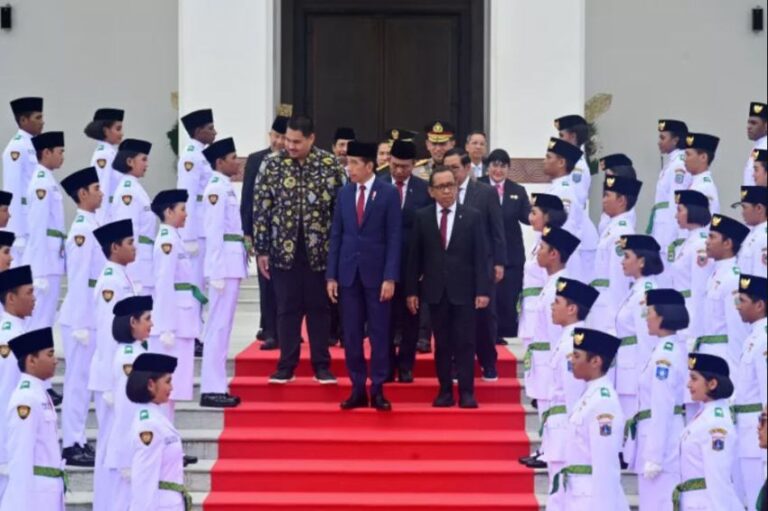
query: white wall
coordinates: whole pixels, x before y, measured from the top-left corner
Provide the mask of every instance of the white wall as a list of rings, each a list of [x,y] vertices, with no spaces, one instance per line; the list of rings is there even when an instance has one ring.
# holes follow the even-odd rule
[[[10,1],[13,11],[13,29],[0,31],[0,144],[4,146],[17,129],[7,102],[19,96],[39,95],[45,98],[46,130],[64,130],[66,146],[65,165],[57,175],[59,179],[88,165],[96,143],[83,135],[83,129],[97,107],[118,107],[126,109],[125,128],[126,136],[150,140],[153,146],[146,183],[150,194],[175,183],[174,157],[165,134],[173,125],[176,113],[171,103],[171,93],[177,89],[177,2],[149,0],[31,0]],[[73,211],[72,201],[65,201],[69,212]]]
[[[737,199],[743,169],[751,146],[745,131],[749,102],[753,100],[765,101],[768,82],[766,70],[766,31],[756,34],[751,31],[751,8],[758,6],[766,7],[766,0],[648,0],[638,1],[588,0],[587,5],[586,88],[588,97],[597,92],[613,93],[613,107],[599,122],[600,135],[605,153],[625,152],[634,160],[641,179],[646,182],[640,204],[638,227],[644,228],[652,201],[659,164],[656,127],[658,118],[668,117],[685,119],[693,131],[712,133],[723,138],[713,169],[722,204],[729,204]],[[599,197],[600,185],[593,187],[593,198]],[[741,218],[738,211],[727,210],[723,212]],[[593,211],[599,207],[599,201],[592,200]]]
[[[276,76],[279,76],[279,62],[275,50],[275,0],[184,0],[179,3],[179,106],[181,115],[192,110],[209,107],[213,109],[216,127],[220,137],[233,136],[240,156],[267,146],[266,136],[275,114]]]

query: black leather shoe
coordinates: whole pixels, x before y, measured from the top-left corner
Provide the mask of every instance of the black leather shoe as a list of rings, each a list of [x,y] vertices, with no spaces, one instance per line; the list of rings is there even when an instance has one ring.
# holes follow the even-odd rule
[[[68,466],[87,467],[94,467],[95,463],[95,456],[88,454],[80,445],[76,444],[71,447],[65,448],[62,452],[62,457]]]
[[[528,463],[525,465],[529,468],[534,469],[544,469],[548,466],[546,462],[540,459],[542,458],[538,457],[534,459],[533,459]]]
[[[257,341],[265,341],[266,339],[263,329],[259,329],[255,336]]]
[[[341,410],[351,410],[361,408],[365,408],[369,407],[369,401],[367,395],[361,393],[357,393],[353,392],[351,396],[340,404]]]
[[[197,464],[198,462],[198,457],[194,456],[184,455],[183,458],[183,466],[185,467],[189,465]]]
[[[242,400],[239,397],[231,395],[227,393],[206,393],[201,395],[200,404],[201,407],[223,408],[230,408],[238,406]]]
[[[265,351],[270,351],[279,349],[279,346],[277,340],[273,338],[270,338],[263,342],[264,343],[260,346],[260,350]]]
[[[54,406],[55,407],[56,407],[60,406],[63,400],[63,396],[52,389],[48,389],[47,392]]]
[[[467,393],[461,393],[459,403],[459,407],[465,409],[475,409],[479,408],[477,401],[473,393],[465,392]]]
[[[455,401],[451,392],[441,392],[438,396],[433,402],[433,407],[438,408],[449,408],[455,406]]]
[[[381,392],[371,396],[371,407],[379,411],[383,411],[387,412],[392,410],[392,405],[384,396]]]
[[[203,355],[203,351],[204,349],[203,344],[200,340],[196,338],[195,341],[195,357],[200,359]]]
[[[340,345],[340,341],[338,338],[330,337],[328,341],[329,348],[330,347],[335,347]]]
[[[428,354],[432,352],[431,344],[428,339],[419,339],[416,347],[416,351],[421,354]]]
[[[414,382],[413,370],[400,370],[399,372],[399,376],[398,380],[400,383],[409,384]]]
[[[623,453],[620,453],[619,455],[620,467],[622,470],[627,470],[629,467],[628,463],[625,461]]]
[[[84,446],[81,446],[84,451],[85,452],[91,456],[95,458],[96,452],[95,454],[95,450],[92,446],[92,445],[86,442]]]
[[[538,400],[536,399],[532,399],[531,402],[531,406],[536,410],[538,410]]]
[[[496,341],[495,345],[504,346],[508,345],[508,342],[503,338],[499,337]]]
[[[393,341],[394,346],[397,347],[401,346],[402,342],[402,334],[400,333],[396,333],[398,334],[395,334]]]
[[[385,383],[394,383],[395,381],[395,374],[393,371],[391,374],[390,372],[385,380]]]

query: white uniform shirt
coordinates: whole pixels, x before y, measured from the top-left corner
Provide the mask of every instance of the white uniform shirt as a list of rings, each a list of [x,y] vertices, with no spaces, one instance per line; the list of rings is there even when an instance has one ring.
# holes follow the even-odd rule
[[[108,260],[98,279],[94,289],[96,329],[96,350],[92,359],[89,376],[88,389],[92,391],[107,392],[111,390],[111,365],[117,345],[112,334],[112,325],[114,317],[113,309],[115,304],[127,297],[136,295],[136,291],[132,282],[128,275],[126,267]]]
[[[589,165],[586,159],[586,156],[582,155],[580,159],[576,164],[570,175],[578,202],[583,208],[587,208],[587,202],[589,199],[589,194],[591,183],[591,173]],[[582,150],[584,150],[582,145]]]
[[[21,375],[18,366],[16,357],[10,349],[8,342],[26,332],[25,321],[4,311],[0,317],[0,409],[4,413],[7,408],[12,393],[18,386]],[[7,474],[6,466],[7,460],[6,443],[7,437],[6,432],[7,426],[4,416],[0,422],[0,473]]]
[[[142,286],[151,286],[153,281],[153,251],[154,237],[157,231],[157,217],[151,210],[151,199],[137,178],[130,175],[123,175],[123,179],[119,183],[115,191],[111,212],[111,222],[127,219],[132,221],[137,250],[136,261],[128,265],[128,273],[140,292]]]
[[[247,276],[247,256],[243,240],[242,222],[239,209],[239,201],[232,186],[230,179],[219,172],[214,172],[209,183],[203,192],[204,198],[202,205],[204,222],[203,228],[207,242],[206,247],[204,276],[210,280],[233,279],[241,279]]]
[[[639,378],[639,374],[659,340],[649,334],[646,319],[646,291],[658,288],[655,276],[645,276],[631,283],[631,290],[619,307],[616,320],[616,334],[622,341],[622,345],[619,349],[616,358],[616,378],[615,387],[620,396],[637,396]],[[631,410],[633,416],[638,410]],[[630,410],[625,410],[626,416]]]
[[[184,510],[184,502],[181,493],[168,490],[162,490],[157,487],[161,481],[184,485],[182,438],[157,404],[150,403],[140,407],[132,423],[132,433],[129,441],[133,451],[131,463],[131,498],[130,511]]]
[[[743,176],[743,186],[755,186],[754,175],[754,151],[758,149],[764,150],[768,149],[768,136],[764,136],[756,141],[745,166]]]
[[[684,295],[688,312],[690,317],[690,325],[688,329],[679,332],[680,336],[692,342],[692,340],[701,335],[701,326],[698,320],[703,310],[703,302],[706,296],[707,282],[714,269],[714,260],[708,258],[706,250],[706,241],[708,236],[709,228],[705,226],[690,231],[683,244],[675,247],[671,247],[667,265],[672,281],[672,287]]]
[[[728,401],[724,399],[705,403],[703,409],[685,429],[681,437],[680,447],[681,479],[682,483],[693,479],[704,478],[706,482],[706,489],[683,492],[681,500],[681,510],[702,510],[713,511],[738,510],[743,508],[735,492],[731,477],[735,463],[737,444],[737,435],[731,417]]]
[[[117,347],[111,369],[112,382],[111,386],[114,402],[114,417],[111,430],[106,437],[107,446],[104,461],[106,467],[112,469],[119,469],[130,468],[133,454],[133,444],[125,440],[131,437],[133,422],[138,413],[139,405],[130,401],[127,396],[125,390],[128,377],[132,370],[133,363],[138,356],[146,351],[141,342],[134,342],[129,344],[121,343]]]
[[[600,239],[597,250],[594,267],[594,279],[591,284],[600,292],[599,296],[592,309],[587,323],[592,328],[608,333],[614,333],[616,329],[616,320],[619,306],[629,293],[633,279],[624,275],[622,267],[623,251],[620,245],[620,238],[625,235],[635,234],[625,213],[613,218]]]
[[[604,377],[587,383],[587,388],[575,407],[569,419],[566,450],[566,466],[583,465],[591,466],[593,475],[570,475],[565,498],[573,504],[572,509],[596,511],[628,511],[629,507],[621,483],[621,473],[619,458],[623,441],[624,417],[617,395],[608,378]]]
[[[188,220],[183,228],[179,229],[183,242],[189,242],[206,237],[203,227],[205,221],[203,203],[204,191],[210,180],[213,170],[202,152],[206,146],[193,138],[189,143],[180,157],[177,168],[178,173],[177,182],[177,188],[187,190],[189,196],[186,205]]]
[[[92,156],[90,164],[95,168],[99,179],[100,188],[104,195],[104,200],[102,206],[96,211],[96,216],[100,225],[110,222],[110,211],[114,196],[114,192],[118,183],[122,178],[122,173],[113,169],[113,163],[119,147],[105,142],[99,142]]]
[[[602,236],[609,224],[612,218],[603,212],[601,215],[598,228],[598,234]],[[627,220],[631,228],[636,232],[637,217],[635,208],[627,212]]]
[[[14,390],[4,416],[7,426],[7,435],[9,482],[0,507],[0,511],[18,511],[24,509],[64,511],[64,486],[62,478],[33,475],[33,467],[37,466],[53,469],[62,469],[63,465],[60,450],[56,411],[47,393],[44,382],[31,375],[23,374],[16,389]]]
[[[68,270],[67,281],[67,293],[60,310],[59,320],[60,324],[70,327],[74,330],[87,329],[96,329],[96,318],[93,313],[96,301],[93,291],[100,275],[106,263],[106,258],[93,232],[99,226],[96,219],[96,214],[78,209],[71,227],[65,244],[66,260]]]
[[[720,203],[718,190],[714,182],[711,172],[708,170],[692,177],[689,189],[700,192],[708,198],[710,205],[710,212],[713,214],[720,214]]]
[[[751,325],[751,334],[744,340],[743,351],[739,364],[737,373],[733,375],[735,390],[732,402],[736,405],[754,405],[759,404],[762,411],[768,404],[768,382],[766,358],[768,354],[768,319],[764,318]],[[765,452],[759,448],[758,436],[754,433],[758,429],[759,410],[758,412],[740,413],[736,415],[737,420],[736,424],[739,435],[739,443],[738,456],[745,458],[765,458]]]
[[[764,276],[768,274],[767,258],[768,256],[768,223],[764,222],[756,226],[752,227],[751,232],[743,243],[738,256],[738,265],[742,274]]]
[[[32,273],[35,278],[65,275],[64,245],[65,237],[64,209],[62,192],[51,171],[38,164],[34,177],[30,180],[26,196],[27,202],[28,240],[23,256],[22,264],[31,266]]]
[[[532,249],[528,254],[523,270],[523,288],[520,299],[520,308],[519,335],[526,345],[533,340],[535,328],[536,312],[538,304],[538,297],[547,279],[546,271],[538,264],[536,255],[539,249],[541,234],[535,233],[536,238]]]
[[[654,202],[654,207],[649,224],[651,228],[649,234],[653,236],[664,250],[678,238],[679,228],[676,219],[676,212],[675,191],[680,190],[685,190],[689,188],[693,177],[687,171],[685,165],[685,151],[681,149],[676,149],[663,157],[664,164],[657,181]]]
[[[732,374],[735,374],[736,365],[741,356],[743,340],[748,336],[750,330],[748,325],[742,321],[736,306],[740,274],[735,258],[716,261],[714,271],[708,280],[702,313],[698,320],[701,324],[700,336],[727,336],[727,343],[702,343],[693,350],[727,359]]]
[[[14,232],[18,238],[27,236],[26,206],[28,185],[38,164],[35,150],[31,140],[33,136],[23,130],[19,129],[3,151],[3,189],[13,194],[9,209],[11,216],[6,230]]]

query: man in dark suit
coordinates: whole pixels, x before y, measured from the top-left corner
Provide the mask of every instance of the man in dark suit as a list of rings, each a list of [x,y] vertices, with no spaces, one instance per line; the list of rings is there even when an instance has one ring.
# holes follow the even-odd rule
[[[454,174],[458,188],[458,203],[474,209],[480,213],[483,221],[481,229],[486,237],[489,249],[485,254],[488,260],[489,278],[493,284],[490,291],[491,304],[478,313],[476,340],[477,357],[481,365],[485,381],[498,381],[496,344],[497,334],[497,319],[495,307],[496,290],[495,285],[503,280],[506,261],[507,247],[501,208],[496,191],[488,185],[471,179],[471,160],[468,155],[457,149],[446,153],[445,164]]]
[[[436,167],[430,177],[430,193],[437,203],[436,207],[427,206],[416,213],[410,241],[405,287],[410,312],[416,316],[422,304],[420,298],[420,285],[424,304],[429,307],[436,342],[435,358],[440,390],[433,407],[450,407],[454,405],[452,367],[455,363],[459,384],[459,407],[475,409],[478,405],[474,395],[474,367],[476,312],[489,306],[491,282],[482,214],[473,209],[457,203],[457,184],[453,173],[443,167]]]
[[[271,154],[278,152],[284,148],[288,117],[279,114],[273,122],[269,135],[269,147],[260,151],[250,154],[245,164],[240,211],[243,229],[249,250],[249,256],[253,257],[254,253],[252,249],[254,236],[253,229],[254,190],[257,177],[265,158]],[[264,342],[261,347],[262,350],[274,350],[279,348],[277,337],[277,310],[271,281],[259,273],[258,275],[260,302],[260,327],[256,337]]]
[[[395,185],[398,192],[402,214],[402,224],[401,279],[396,288],[392,306],[392,318],[390,334],[390,378],[394,378],[394,372],[398,371],[398,380],[402,383],[413,383],[413,368],[415,363],[419,324],[419,318],[408,312],[404,287],[404,280],[410,237],[413,226],[415,212],[433,203],[429,194],[428,183],[411,175],[415,166],[416,150],[414,143],[395,139],[391,149],[391,160],[388,166],[389,174],[379,178],[383,181]],[[401,334],[399,353],[394,341],[397,331]]]
[[[504,278],[497,284],[496,295],[496,304],[497,330],[496,344],[507,344],[503,337],[516,337],[518,328],[517,301],[522,289],[523,271],[525,260],[525,252],[521,224],[529,224],[530,203],[528,195],[524,187],[508,179],[511,160],[507,152],[501,149],[496,149],[488,156],[488,175],[478,180],[491,186],[497,194],[501,206],[506,242],[506,265],[504,271]]]
[[[369,402],[366,386],[369,374],[364,355],[363,343],[366,326],[371,345],[370,378],[372,382],[370,393],[370,405],[381,411],[391,411],[391,405],[384,396],[383,386],[389,374],[389,353],[391,310],[391,301],[395,291],[395,283],[400,279],[401,239],[401,211],[398,192],[392,185],[376,179],[375,172],[377,145],[351,141],[347,148],[348,173],[350,182],[339,191],[332,225],[326,275],[328,296],[332,303],[339,303],[346,363],[353,386],[351,395],[340,407],[346,410],[368,406]]]

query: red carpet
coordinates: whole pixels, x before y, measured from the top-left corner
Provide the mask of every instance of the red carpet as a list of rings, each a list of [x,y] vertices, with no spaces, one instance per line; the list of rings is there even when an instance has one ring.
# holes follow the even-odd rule
[[[205,511],[538,511],[535,495],[533,472],[518,465],[517,457],[530,451],[525,428],[525,412],[520,403],[520,384],[515,376],[516,360],[506,349],[499,349],[499,383],[477,382],[476,392],[480,410],[435,409],[430,406],[438,390],[432,356],[419,356],[415,370],[416,382],[411,385],[391,384],[384,389],[395,410],[388,414],[372,410],[340,411],[338,405],[351,392],[341,349],[332,349],[332,369],[339,379],[339,386],[321,386],[313,381],[308,350],[305,343],[296,382],[285,386],[270,386],[266,379],[275,369],[278,352],[260,352],[256,343],[237,356],[231,391],[245,400],[239,408],[225,411],[225,426],[219,440],[219,458],[211,472],[211,491],[204,505]]]

